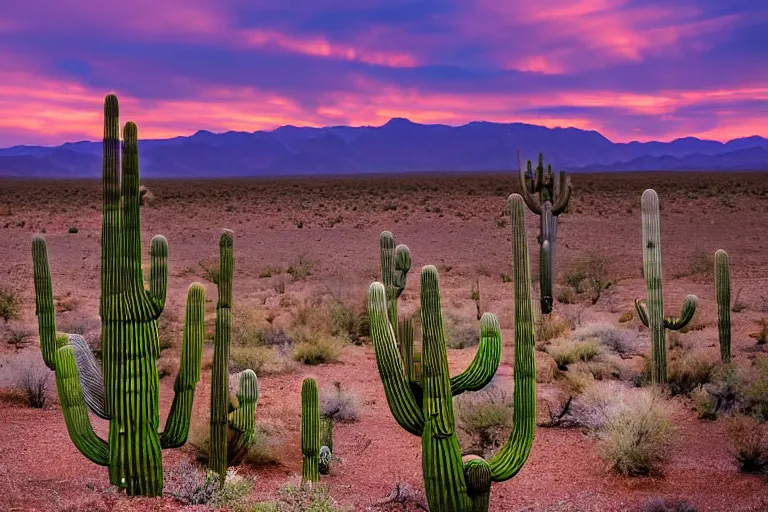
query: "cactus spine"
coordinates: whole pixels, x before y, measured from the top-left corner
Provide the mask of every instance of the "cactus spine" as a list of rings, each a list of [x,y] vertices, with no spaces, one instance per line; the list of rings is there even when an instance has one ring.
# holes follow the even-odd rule
[[[317,382],[311,378],[305,378],[302,383],[301,400],[302,407],[301,422],[301,448],[303,457],[302,482],[310,487],[319,480],[320,431],[319,400]]]
[[[731,295],[729,265],[729,259],[728,254],[721,249],[715,252],[715,275],[716,297],[718,308],[718,327],[721,358],[722,363],[727,364],[731,362],[731,328],[730,309]]]
[[[538,164],[534,173],[531,161],[527,161],[527,172],[523,171],[522,163],[518,152],[519,179],[523,199],[530,210],[535,214],[540,216],[540,231],[539,240],[540,246],[539,265],[540,305],[542,314],[550,314],[553,308],[553,284],[556,240],[558,216],[565,211],[568,205],[572,188],[570,178],[562,170],[557,177],[552,171],[550,164],[544,172],[543,156],[540,152]],[[539,196],[538,202],[534,197],[537,192]]]
[[[535,379],[533,323],[527,243],[525,238],[523,198],[515,193],[510,199],[513,239],[515,297],[514,427],[508,441],[498,454],[488,461],[474,456],[462,457],[456,436],[452,397],[466,391],[480,390],[490,382],[498,367],[501,355],[501,335],[498,321],[495,315],[486,312],[481,318],[481,342],[475,358],[466,370],[452,379],[449,375],[442,320],[437,269],[429,264],[422,269],[420,294],[423,331],[423,397],[413,393],[398,350],[393,327],[389,318],[386,287],[378,281],[369,287],[368,306],[371,322],[371,333],[379,371],[392,416],[405,430],[422,438],[422,469],[429,508],[443,512],[476,512],[488,510],[491,483],[505,481],[517,474],[527,460],[533,441],[535,421]]]
[[[664,312],[662,284],[661,245],[658,194],[652,189],[646,189],[642,195],[641,204],[642,227],[643,267],[647,291],[647,300],[635,299],[635,305],[638,316],[644,325],[651,330],[651,355],[652,359],[651,378],[653,384],[664,384],[667,380],[666,338],[666,329],[679,330],[686,326],[695,313],[698,298],[694,295],[687,295],[679,317],[664,317]]]
[[[255,430],[255,410],[258,398],[258,384],[256,374],[248,368],[237,375],[238,387],[236,397],[230,398],[229,385],[229,359],[231,341],[232,301],[232,288],[234,264],[233,251],[233,232],[225,229],[220,236],[220,269],[217,283],[218,294],[214,340],[214,355],[211,382],[210,447],[209,462],[210,469],[218,474],[221,483],[223,484],[228,466],[239,464],[253,441]]]
[[[121,159],[118,99],[113,95],[107,95],[104,105],[103,176],[103,198],[100,314],[102,326],[102,349],[103,375],[84,340],[74,335],[60,335],[56,332],[52,287],[45,240],[37,235],[32,241],[36,301],[42,356],[47,366],[55,371],[57,388],[67,428],[73,443],[86,458],[108,468],[111,484],[125,488],[128,495],[158,496],[162,494],[163,480],[161,449],[182,446],[187,438],[195,388],[200,376],[200,364],[204,332],[204,287],[197,283],[190,285],[188,292],[180,370],[174,385],[175,397],[163,432],[159,434],[159,378],[155,364],[160,352],[157,322],[165,304],[167,284],[167,242],[160,234],[151,240],[149,289],[145,288],[141,260],[140,205],[137,127],[129,121],[124,127]],[[98,416],[109,420],[109,432],[107,441],[98,437],[90,423],[88,408]]]

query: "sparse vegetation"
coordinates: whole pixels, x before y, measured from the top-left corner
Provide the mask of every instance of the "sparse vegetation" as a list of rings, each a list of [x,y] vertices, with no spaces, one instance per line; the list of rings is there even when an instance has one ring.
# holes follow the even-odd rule
[[[503,445],[507,438],[512,425],[513,413],[511,398],[503,391],[494,386],[490,386],[480,392],[468,394],[464,394],[454,398],[454,411],[456,419],[456,427],[461,439],[461,444],[465,452],[471,452],[484,457],[496,451],[497,448]]]
[[[738,415],[729,419],[727,425],[727,430],[731,451],[741,471],[749,473],[757,473],[768,470],[768,428],[764,425],[759,424],[755,419],[747,416]]]
[[[540,342],[545,342],[564,335],[569,331],[570,327],[569,323],[564,319],[554,314],[542,315],[536,323],[536,340]]]
[[[51,374],[46,368],[41,368],[36,365],[31,367],[27,367],[23,369],[20,379],[19,386],[23,391],[26,397],[27,403],[31,408],[44,408],[47,402],[47,397]]]
[[[611,286],[612,282],[609,278],[607,269],[609,262],[605,256],[597,252],[589,251],[580,256],[568,267],[564,269],[562,283],[563,287],[558,298],[561,303],[575,303],[579,298],[584,297],[592,304],[596,304],[600,297],[603,290]]]
[[[312,274],[314,266],[311,261],[307,260],[305,256],[300,255],[295,262],[290,265],[286,271],[289,275],[291,275],[294,281],[302,281]]]
[[[686,500],[682,499],[651,498],[643,502],[636,510],[638,512],[697,512],[699,511]]]
[[[334,387],[332,391],[320,394],[320,412],[322,417],[331,419],[336,422],[347,423],[355,422],[359,421],[359,412],[360,402],[357,396],[342,389],[340,382],[335,382]]]
[[[0,316],[6,323],[11,320],[15,320],[19,318],[21,303],[16,292],[7,288],[0,289]]]

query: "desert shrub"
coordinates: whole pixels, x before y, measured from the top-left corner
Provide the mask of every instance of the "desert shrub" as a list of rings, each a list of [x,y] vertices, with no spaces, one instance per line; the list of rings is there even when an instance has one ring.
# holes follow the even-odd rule
[[[493,386],[489,386],[484,390],[477,393],[464,394],[454,398],[454,409],[457,430],[463,439],[462,446],[467,447],[465,451],[474,451],[479,455],[486,456],[503,444],[509,435],[509,430],[512,426],[513,412],[512,403],[506,393]]]
[[[282,267],[274,266],[267,266],[261,270],[259,274],[259,278],[268,278],[282,274],[283,270]]]
[[[7,343],[18,346],[28,344],[33,336],[34,332],[32,330],[22,327],[17,327],[10,325],[6,331],[6,337]]]
[[[692,354],[687,354],[670,360],[668,364],[667,384],[671,395],[688,394],[706,384],[710,381],[715,365],[703,358]]]
[[[341,383],[337,381],[334,385],[333,391],[323,393],[320,398],[320,411],[322,416],[338,422],[355,422],[359,421],[359,400],[357,396],[342,389]]]
[[[342,349],[342,345],[336,338],[321,334],[313,337],[311,341],[305,341],[298,343],[294,349],[293,354],[294,360],[309,365],[314,365],[328,362],[337,361]]]
[[[26,399],[28,405],[33,408],[44,408],[47,401],[48,388],[50,382],[51,372],[46,368],[37,365],[25,367],[22,371],[19,382],[19,388],[24,392]]]
[[[742,372],[737,387],[742,404],[742,411],[746,414],[753,416],[759,421],[763,422],[768,421],[768,358],[763,357],[755,361],[750,368]]]
[[[741,298],[741,293],[743,289],[739,288],[736,294],[731,310],[732,312],[737,313],[744,311],[748,308],[748,304]]]
[[[707,280],[714,280],[714,252],[710,252],[700,249],[698,249],[692,254],[690,258],[686,275]]]
[[[455,314],[448,313],[444,317],[444,331],[446,346],[453,349],[461,349],[478,345],[480,341],[480,334],[476,321],[470,321]]]
[[[592,339],[597,339],[603,345],[610,350],[620,355],[630,355],[638,353],[642,344],[642,340],[639,333],[635,330],[618,327],[608,323],[598,323],[587,325],[578,329],[572,334],[572,338],[578,341],[582,341]]]
[[[760,424],[753,418],[747,416],[739,415],[728,420],[726,429],[732,454],[738,464],[741,471],[751,473],[757,473],[768,469],[768,430],[765,426]]]
[[[716,404],[712,397],[704,388],[700,388],[690,394],[692,400],[696,409],[697,413],[699,419],[708,420],[715,420],[717,416]]]
[[[294,281],[302,281],[312,274],[314,265],[311,261],[307,260],[305,256],[300,255],[295,262],[288,267],[286,271],[292,277]]]
[[[358,311],[354,307],[339,299],[333,298],[327,304],[327,310],[331,320],[331,334],[348,338],[348,340],[354,342],[358,340],[360,328]]]
[[[200,261],[199,265],[203,271],[202,278],[214,284],[218,285],[219,281],[220,273],[220,268],[218,260],[214,262],[206,261]]]
[[[5,288],[0,290],[0,316],[6,323],[19,318],[21,307],[21,302],[15,291]]]
[[[642,503],[636,510],[638,512],[698,512],[696,508],[690,504],[687,500],[681,499],[650,498]]]
[[[570,410],[570,415],[573,423],[593,433],[602,429],[609,416],[624,396],[625,389],[620,383],[607,381],[603,383],[596,383],[585,388],[581,394],[573,400]]]
[[[283,442],[273,434],[275,430],[257,420],[253,441],[243,459],[243,464],[254,466],[267,466],[279,463],[278,451]],[[209,419],[197,416],[193,416],[190,427],[187,443],[192,449],[197,461],[203,464],[207,464],[209,455],[210,435]]]
[[[568,332],[570,326],[566,320],[554,314],[550,314],[548,315],[542,315],[536,323],[536,339],[539,341],[547,341],[561,336]]]
[[[591,375],[594,380],[600,381],[604,380],[621,379],[623,374],[623,370],[614,357],[601,357],[598,359],[594,359],[587,361],[578,361],[569,367],[568,372],[576,372],[585,373]]]
[[[764,345],[768,340],[768,319],[762,318],[756,322],[760,328],[759,332],[754,333],[750,333],[749,336],[756,340],[758,345]]]
[[[78,228],[74,226],[70,226],[68,229],[68,233],[71,234],[76,234],[80,231],[79,230]]]
[[[349,508],[340,506],[330,495],[328,488],[323,485],[314,485],[310,488],[303,486],[298,478],[294,478],[278,490],[278,497],[277,501],[256,503],[250,512],[350,512]]]
[[[585,297],[593,304],[597,303],[603,290],[611,285],[607,271],[609,261],[606,257],[596,252],[588,251],[579,257],[564,270],[562,282],[565,288],[561,293],[562,298],[561,302],[572,303],[578,298]]]
[[[609,409],[609,414],[597,435],[598,441],[597,446],[598,454],[616,472],[625,476],[645,475],[659,473],[670,452],[673,429],[668,408],[660,395],[644,390],[642,392],[633,394]]]
[[[207,472],[189,462],[185,461],[178,464],[164,475],[166,492],[184,504],[191,505],[207,505],[212,508],[226,508],[233,511],[245,510],[247,503],[247,496],[253,488],[253,482],[237,474],[236,469],[228,469],[224,485],[220,487],[217,475],[211,471]]]
[[[584,341],[575,341],[568,339],[560,339],[553,342],[546,346],[545,350],[555,361],[561,370],[567,369],[568,365],[572,364],[578,361],[589,361],[595,358],[601,351],[600,345],[598,341],[594,339],[588,339]]]

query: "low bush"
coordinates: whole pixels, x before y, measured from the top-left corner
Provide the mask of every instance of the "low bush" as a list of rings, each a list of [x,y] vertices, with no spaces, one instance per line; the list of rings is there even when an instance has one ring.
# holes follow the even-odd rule
[[[699,511],[686,500],[682,499],[651,498],[643,502],[636,510],[638,512],[697,512]]]
[[[18,319],[21,311],[21,302],[16,292],[8,288],[0,289],[0,316],[6,323],[12,320]]]
[[[322,416],[337,422],[348,423],[359,421],[359,410],[360,402],[357,396],[342,389],[340,382],[335,382],[333,391],[322,393],[320,397],[320,411]]]
[[[278,491],[278,499],[275,501],[255,503],[250,512],[351,512],[350,508],[341,506],[331,497],[328,487],[323,485],[314,485],[310,488],[303,486],[299,478],[293,478]]]
[[[598,341],[594,339],[583,341],[575,341],[568,339],[560,339],[549,344],[544,349],[555,361],[559,369],[564,370],[570,365],[578,361],[590,361],[599,355],[602,350]]]
[[[574,331],[571,337],[578,341],[583,341],[592,339],[596,339],[608,349],[620,355],[633,355],[639,353],[643,344],[643,340],[639,332],[635,330],[620,327],[607,323],[597,323],[584,326]]]
[[[685,355],[671,359],[668,364],[667,384],[672,395],[690,394],[691,392],[710,382],[715,366],[715,364],[699,356],[691,354],[685,354]]]
[[[542,315],[536,323],[535,330],[536,340],[542,342],[548,341],[562,336],[570,330],[570,326],[567,320],[553,314],[548,315]]]
[[[758,473],[768,470],[768,428],[764,425],[759,424],[754,418],[738,415],[728,420],[727,431],[731,452],[741,471],[749,473]]]
[[[461,444],[467,452],[473,452],[484,457],[490,455],[507,440],[512,425],[513,413],[512,402],[506,393],[493,386],[490,386],[484,390],[476,393],[464,394],[454,398],[454,409],[456,420],[456,428],[462,440]]]

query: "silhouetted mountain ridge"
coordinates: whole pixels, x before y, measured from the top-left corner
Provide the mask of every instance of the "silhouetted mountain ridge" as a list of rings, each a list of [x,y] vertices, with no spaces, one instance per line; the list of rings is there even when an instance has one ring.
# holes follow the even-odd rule
[[[646,170],[768,170],[768,139],[758,136],[744,137],[725,142],[686,137],[667,142],[642,142],[614,143],[597,131],[572,128],[553,128],[521,123],[497,123],[478,121],[455,127],[438,124],[419,124],[404,118],[394,118],[380,127],[362,126],[299,127],[288,125],[269,131],[213,133],[202,129],[191,135],[158,140],[140,140],[140,162],[143,177],[212,177],[320,174],[393,173],[435,171],[489,171],[516,168],[516,152],[519,147],[525,158],[534,159],[540,151],[557,170],[608,172]],[[99,177],[101,172],[102,142],[78,141],[55,147],[39,146],[17,146],[0,150],[0,176],[35,177]]]

